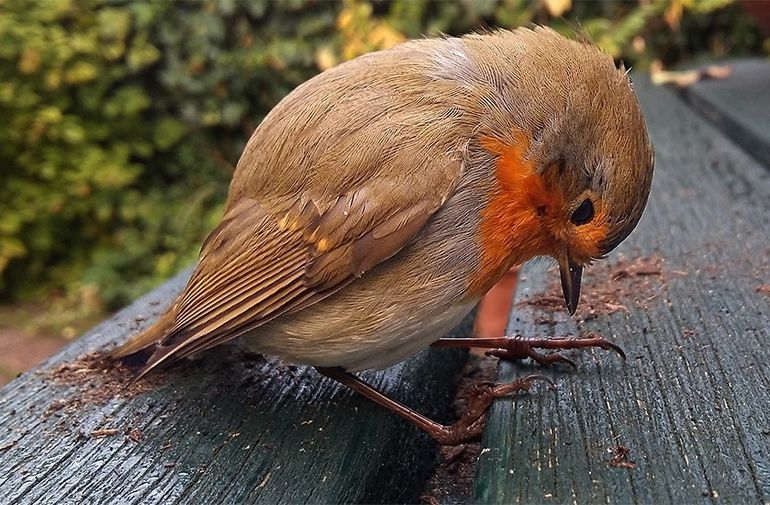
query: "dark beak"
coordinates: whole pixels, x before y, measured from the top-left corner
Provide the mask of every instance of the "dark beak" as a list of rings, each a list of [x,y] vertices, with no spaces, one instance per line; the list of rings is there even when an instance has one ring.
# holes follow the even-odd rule
[[[564,298],[570,315],[575,313],[579,300],[580,295],[582,272],[582,266],[578,265],[565,254],[559,261],[561,280]]]

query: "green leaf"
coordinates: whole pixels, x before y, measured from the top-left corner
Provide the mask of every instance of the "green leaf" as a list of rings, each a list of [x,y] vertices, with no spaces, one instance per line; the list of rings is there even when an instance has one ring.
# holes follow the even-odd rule
[[[156,146],[163,151],[167,150],[182,139],[187,132],[187,128],[182,122],[170,117],[166,117],[159,120],[155,126],[153,137]]]
[[[79,84],[86,83],[95,79],[98,74],[98,68],[93,64],[81,61],[75,63],[64,72],[64,81],[69,84]]]

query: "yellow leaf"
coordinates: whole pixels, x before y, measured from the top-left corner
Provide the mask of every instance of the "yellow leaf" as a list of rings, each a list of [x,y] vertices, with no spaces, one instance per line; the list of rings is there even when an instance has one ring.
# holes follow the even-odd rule
[[[47,73],[45,81],[47,86],[51,89],[55,89],[59,88],[62,82],[62,73],[61,69],[53,69]]]
[[[381,23],[373,30],[369,33],[368,38],[369,43],[373,45],[378,49],[386,49],[394,46],[406,40],[405,36],[385,23]]]
[[[345,8],[339,13],[337,20],[337,25],[338,29],[343,30],[350,25],[353,19],[353,14],[351,8]]]
[[[38,121],[48,124],[55,124],[60,122],[63,116],[61,109],[55,106],[48,106],[43,108],[38,112],[37,117]]]
[[[343,57],[346,61],[354,58],[366,52],[363,43],[359,40],[351,40],[346,43],[343,48]]]
[[[671,29],[676,30],[679,28],[680,21],[683,13],[684,7],[683,2],[678,1],[674,1],[665,11],[663,15],[664,19]]]
[[[572,0],[541,0],[541,2],[548,12],[550,16],[555,17],[559,17],[571,9],[572,4]]]
[[[90,63],[84,62],[77,62],[65,71],[64,78],[65,82],[69,83],[78,84],[91,81],[97,77],[99,72],[96,66]]]
[[[328,46],[322,46],[316,51],[315,56],[315,62],[317,67],[322,71],[331,68],[337,64],[337,58],[335,54],[332,49]]]
[[[39,68],[41,60],[40,53],[36,49],[28,47],[24,49],[20,56],[18,64],[19,71],[24,74],[32,74]]]

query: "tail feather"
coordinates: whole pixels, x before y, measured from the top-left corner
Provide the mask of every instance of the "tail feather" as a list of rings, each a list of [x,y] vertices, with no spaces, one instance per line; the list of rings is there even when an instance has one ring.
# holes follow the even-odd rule
[[[175,319],[174,304],[159,318],[159,319],[142,332],[131,338],[125,343],[110,352],[109,357],[115,361],[147,349],[154,348],[160,341],[169,328],[173,325]]]

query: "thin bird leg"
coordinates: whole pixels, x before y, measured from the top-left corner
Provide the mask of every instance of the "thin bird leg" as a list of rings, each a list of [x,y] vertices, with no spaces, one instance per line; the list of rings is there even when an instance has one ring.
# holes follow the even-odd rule
[[[528,391],[534,382],[541,381],[546,382],[552,390],[556,388],[547,376],[531,375],[506,384],[497,384],[490,382],[482,382],[473,385],[468,395],[468,405],[462,417],[454,425],[446,426],[434,421],[388,397],[358,377],[340,368],[315,368],[318,372],[343,384],[360,394],[391,411],[417,426],[442,445],[456,445],[472,441],[479,440],[485,424],[487,410],[492,404],[495,398],[509,396],[518,391]]]
[[[520,336],[510,337],[474,338],[441,338],[432,344],[433,347],[458,348],[476,347],[490,349],[484,354],[510,360],[516,360],[523,359],[528,357],[542,365],[548,365],[558,362],[566,363],[574,367],[575,363],[571,360],[558,353],[548,354],[539,353],[534,349],[577,349],[593,347],[614,351],[625,360],[626,358],[624,351],[617,345],[599,336],[583,338],[571,337],[531,338]]]

